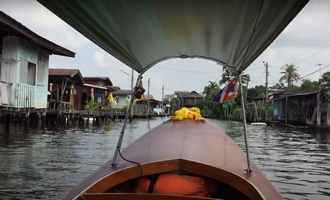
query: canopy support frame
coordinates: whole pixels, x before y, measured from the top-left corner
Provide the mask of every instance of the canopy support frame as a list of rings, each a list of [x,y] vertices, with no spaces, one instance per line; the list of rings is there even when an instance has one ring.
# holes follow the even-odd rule
[[[244,133],[243,131],[245,145],[246,155],[247,165],[246,174],[249,175],[252,173],[251,167],[250,164],[250,159],[249,150],[247,134],[247,128],[246,113],[245,100],[244,96],[243,85],[242,78],[243,74],[241,73],[239,76],[240,93],[241,99],[242,112],[243,128]]]
[[[135,98],[135,88],[137,88],[142,80],[143,76],[142,75],[144,74],[140,73],[137,78],[135,86],[131,92],[131,98],[128,106],[126,110],[123,126],[122,126],[120,134],[117,142],[116,147],[111,165],[114,169],[117,165],[117,162],[118,156],[122,156],[120,152],[123,140],[125,133],[126,128],[132,108]]]

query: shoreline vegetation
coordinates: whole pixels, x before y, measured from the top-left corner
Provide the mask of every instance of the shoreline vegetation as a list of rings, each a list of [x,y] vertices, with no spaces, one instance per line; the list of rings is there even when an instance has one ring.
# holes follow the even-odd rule
[[[247,111],[247,119],[249,122],[264,121],[272,121],[274,105],[272,104],[274,94],[281,92],[283,93],[312,92],[320,92],[321,102],[328,104],[330,95],[329,88],[330,90],[330,72],[324,72],[317,82],[306,78],[308,75],[303,76],[298,73],[298,67],[292,64],[282,66],[281,76],[278,82],[268,88],[267,89],[267,98],[265,98],[266,88],[264,85],[257,85],[253,87],[244,87],[243,90]],[[222,104],[218,103],[213,100],[220,90],[226,81],[230,79],[230,77],[225,71],[220,81],[218,82],[211,81],[204,87],[203,94],[204,97],[202,102],[198,106],[201,110],[202,115],[209,118],[238,121],[242,120],[241,103],[238,96],[234,101]],[[247,73],[246,76],[250,77]]]

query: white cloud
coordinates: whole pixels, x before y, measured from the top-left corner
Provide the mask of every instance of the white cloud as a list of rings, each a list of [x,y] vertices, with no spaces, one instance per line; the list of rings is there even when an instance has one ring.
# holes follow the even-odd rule
[[[102,68],[106,66],[106,64],[105,53],[99,51],[95,51],[94,60],[95,58],[96,65],[97,67],[101,67]]]
[[[247,71],[251,75],[252,79],[251,85],[264,84],[265,69],[261,61],[268,61],[270,65],[270,82],[273,83],[279,80],[281,68],[284,64],[296,64],[299,68],[300,74],[304,75],[318,68],[317,64],[321,63],[326,65],[330,63],[330,26],[327,25],[330,20],[330,0],[312,0],[297,17],[262,55],[253,63]],[[84,75],[108,76],[113,80],[114,84],[118,85],[122,88],[130,88],[130,77],[121,71],[130,73],[130,69],[125,65],[101,49],[97,47],[60,19],[41,5],[35,0],[0,0],[0,9],[28,27],[33,31],[42,36],[60,45],[77,52],[77,56],[73,61],[62,57],[53,56],[51,60],[51,66],[68,66],[77,67],[81,69]],[[171,59],[158,64],[144,75],[145,86],[146,88],[146,82],[149,77],[151,78],[151,92],[155,97],[160,97],[162,84],[165,86],[165,93],[170,93],[176,90],[193,90],[202,91],[203,87],[207,84],[209,80],[217,81],[221,76],[222,68],[212,62],[200,59]],[[315,80],[320,76],[317,72],[314,76],[307,77]]]

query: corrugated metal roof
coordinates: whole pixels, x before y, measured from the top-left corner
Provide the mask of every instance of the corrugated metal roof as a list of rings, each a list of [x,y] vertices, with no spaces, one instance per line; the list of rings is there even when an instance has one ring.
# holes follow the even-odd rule
[[[288,91],[280,94],[277,94],[278,97],[276,97],[276,100],[278,100],[282,99],[286,97],[295,97],[302,96],[315,95],[319,93],[319,91],[306,92],[302,92],[296,91],[297,92]]]
[[[103,76],[105,77],[101,76],[91,76],[87,77],[83,77],[84,81],[88,82],[89,81],[102,81],[106,84],[104,85],[111,86],[113,85],[112,82],[109,77]]]
[[[132,90],[131,90],[119,89],[121,90],[114,91],[112,92],[113,96],[124,96],[132,94]]]
[[[49,75],[52,76],[68,76],[72,77],[78,74],[82,75],[81,74],[79,69],[73,69],[57,68],[49,68]]]
[[[19,22],[4,13],[4,12],[0,11],[0,36],[1,34],[1,28],[4,29],[5,34],[11,33],[9,34],[20,36],[25,38],[37,45],[43,48],[48,50],[51,53],[64,56],[73,57],[75,56],[75,53],[50,41],[38,35],[29,29]]]
[[[181,98],[202,98],[202,95],[201,95],[195,91],[190,91],[192,92],[186,91],[175,91],[175,95],[176,95]]]
[[[84,83],[83,86],[87,87],[100,89],[104,90],[108,90],[108,88],[106,87],[101,86],[97,85]]]

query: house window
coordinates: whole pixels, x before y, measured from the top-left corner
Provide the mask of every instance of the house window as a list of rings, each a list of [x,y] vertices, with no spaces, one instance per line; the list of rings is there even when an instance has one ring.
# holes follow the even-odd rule
[[[28,68],[27,79],[27,83],[31,85],[35,85],[36,83],[36,64],[28,62]]]

